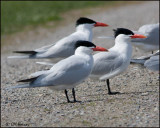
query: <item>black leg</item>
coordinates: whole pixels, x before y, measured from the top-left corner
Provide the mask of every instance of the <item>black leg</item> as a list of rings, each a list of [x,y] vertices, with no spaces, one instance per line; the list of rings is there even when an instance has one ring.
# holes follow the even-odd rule
[[[152,53],[153,55],[153,50]]]
[[[76,101],[75,91],[74,88],[72,88],[72,92],[74,100],[75,103]]]
[[[106,80],[106,81],[108,89],[108,93],[109,95],[113,95],[118,93],[120,92],[111,92],[109,79]]]
[[[74,100],[73,102],[80,102],[82,101],[77,101],[76,99],[75,92],[74,88],[72,88],[72,92]]]
[[[106,81],[108,89],[108,94],[111,94],[110,86],[109,79],[106,80]]]
[[[65,93],[68,103],[70,103],[69,96],[68,98],[67,90],[65,88]]]

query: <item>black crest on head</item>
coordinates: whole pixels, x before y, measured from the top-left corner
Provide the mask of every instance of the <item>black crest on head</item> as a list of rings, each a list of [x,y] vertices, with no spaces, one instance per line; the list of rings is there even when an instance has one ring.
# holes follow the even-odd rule
[[[116,28],[118,29],[113,29],[114,33],[114,37],[116,38],[119,34],[131,35],[135,35],[134,34],[131,30],[124,28]]]
[[[80,40],[76,42],[75,47],[76,48],[81,47],[79,46],[90,47],[96,47],[96,45],[91,42],[87,41]]]
[[[76,26],[77,26],[81,24],[90,24],[97,23],[93,20],[88,18],[83,17],[80,17],[76,22]]]

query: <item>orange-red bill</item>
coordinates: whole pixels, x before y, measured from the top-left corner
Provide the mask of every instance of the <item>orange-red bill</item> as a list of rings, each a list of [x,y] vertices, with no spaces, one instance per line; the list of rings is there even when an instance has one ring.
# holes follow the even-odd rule
[[[135,34],[129,37],[133,38],[148,38],[146,36],[139,34]]]
[[[92,48],[94,52],[95,51],[108,51],[108,50],[102,47],[96,46],[96,48]]]
[[[101,26],[102,27],[106,27],[110,25],[103,23],[99,22],[95,22],[97,23],[93,26],[97,27]]]

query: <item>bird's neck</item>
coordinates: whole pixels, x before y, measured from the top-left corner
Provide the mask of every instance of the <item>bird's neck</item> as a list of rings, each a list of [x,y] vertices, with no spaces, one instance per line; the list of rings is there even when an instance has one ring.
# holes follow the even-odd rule
[[[128,59],[128,57],[131,58],[132,54],[132,46],[130,41],[128,40],[115,40],[115,44],[113,48],[110,48],[113,50],[117,52],[119,52],[119,54],[126,56]]]
[[[93,34],[92,29],[92,27],[88,25],[89,26],[85,25],[80,25],[76,27],[76,31],[78,32],[82,32],[84,35],[85,36],[86,36],[88,41],[92,41]]]
[[[87,49],[83,48],[77,48],[75,52],[75,55],[79,56],[83,58],[89,63],[93,63],[93,59],[92,52],[94,52],[90,49],[86,48]]]

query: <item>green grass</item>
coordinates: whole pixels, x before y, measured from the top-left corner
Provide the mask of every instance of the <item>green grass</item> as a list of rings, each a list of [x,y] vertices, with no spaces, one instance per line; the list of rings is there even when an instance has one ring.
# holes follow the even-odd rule
[[[44,24],[50,21],[55,21],[62,20],[62,19],[61,15],[67,11],[73,10],[76,9],[81,9],[89,7],[95,7],[101,5],[112,5],[112,4],[117,2],[113,1],[81,1],[2,1],[1,4],[1,35],[13,33],[14,32],[21,31],[23,30],[25,26],[36,26],[42,24]]]

